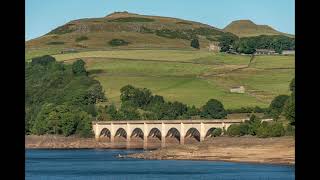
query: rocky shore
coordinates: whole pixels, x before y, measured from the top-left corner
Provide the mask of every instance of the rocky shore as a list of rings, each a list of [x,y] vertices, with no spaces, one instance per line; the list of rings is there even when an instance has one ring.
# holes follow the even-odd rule
[[[262,163],[281,164],[294,165],[295,161],[295,147],[294,138],[292,137],[264,138],[266,139],[252,137],[218,137],[211,140],[196,144],[179,145],[171,146],[152,151],[146,151],[142,153],[131,154],[126,157],[135,158],[164,160],[172,159],[177,160],[203,160],[222,161],[239,162]]]

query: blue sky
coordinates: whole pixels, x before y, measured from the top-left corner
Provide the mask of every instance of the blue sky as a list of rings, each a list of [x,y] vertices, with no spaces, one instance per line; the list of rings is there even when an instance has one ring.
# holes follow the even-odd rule
[[[279,31],[294,34],[295,32],[295,7],[294,0],[26,0],[26,40],[32,39],[43,35],[51,30],[72,20],[84,18],[97,17],[103,17],[115,11],[126,11],[140,14],[173,17],[196,21],[211,25],[218,28],[223,28],[233,20],[245,19],[249,19],[258,24],[264,24],[269,25]]]

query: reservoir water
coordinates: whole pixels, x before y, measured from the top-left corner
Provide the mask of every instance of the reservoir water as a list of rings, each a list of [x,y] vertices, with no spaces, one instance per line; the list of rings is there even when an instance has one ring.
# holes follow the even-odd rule
[[[202,161],[168,160],[147,160],[118,158],[115,156],[142,151],[140,150],[125,150],[93,149],[52,150],[26,149],[25,175],[27,180],[44,179],[49,180],[57,179],[78,180],[91,179],[98,180],[102,179],[113,180],[161,180],[207,180],[205,179],[215,180],[293,180],[295,171],[294,166],[260,164],[238,163],[224,162]]]

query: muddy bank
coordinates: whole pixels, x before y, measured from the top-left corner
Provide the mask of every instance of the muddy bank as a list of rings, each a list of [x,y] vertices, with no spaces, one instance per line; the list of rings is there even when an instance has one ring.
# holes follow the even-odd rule
[[[45,136],[37,136],[32,135],[28,136],[25,136],[25,148],[48,148],[52,149],[67,148],[110,148],[111,144],[107,142],[98,142],[93,138],[88,138],[70,137],[43,135]]]
[[[293,137],[265,138],[266,139],[251,137],[218,137],[213,139],[196,144],[176,145],[163,148],[151,151],[146,151],[143,153],[131,154],[127,157],[146,159],[156,159],[160,160],[164,159],[187,160],[211,160],[220,161],[243,162],[260,163],[283,164],[288,164],[293,165],[295,162],[295,145]]]

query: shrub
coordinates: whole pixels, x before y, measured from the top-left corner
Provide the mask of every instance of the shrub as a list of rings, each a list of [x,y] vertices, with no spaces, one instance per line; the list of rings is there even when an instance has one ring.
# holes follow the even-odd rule
[[[86,36],[81,36],[79,37],[78,37],[74,40],[77,42],[84,41],[90,39]]]
[[[240,131],[240,136],[246,135],[249,134],[249,125],[246,123],[242,123],[239,125]]]
[[[216,137],[221,135],[222,133],[222,129],[221,128],[217,128],[213,130],[212,135],[212,136]]]
[[[130,43],[126,41],[121,39],[111,39],[113,40],[109,41],[109,45],[114,46],[118,46],[127,45]]]
[[[287,124],[285,135],[290,136],[294,136],[295,134],[295,126],[289,124],[288,126]]]
[[[61,45],[66,43],[62,41],[54,41],[46,43],[48,45]]]
[[[230,125],[228,129],[227,130],[227,134],[230,136],[241,136],[245,135],[249,133],[249,127],[247,123],[243,123],[239,124],[234,124]]]
[[[229,126],[227,130],[227,134],[230,136],[240,136],[240,125],[236,124],[233,124]]]
[[[32,58],[31,64],[33,65],[38,64],[45,66],[48,65],[48,64],[56,61],[55,58],[49,55],[44,55],[44,56]]]
[[[198,39],[192,39],[191,43],[191,47],[198,49],[200,48],[200,45]]]
[[[81,59],[79,59],[73,63],[72,66],[72,72],[76,75],[86,75],[87,73],[87,72],[85,68],[85,62]]]
[[[262,138],[271,137],[279,137],[285,135],[285,130],[282,123],[276,122],[269,123],[265,122],[264,121],[258,129],[257,132],[257,136]]]

